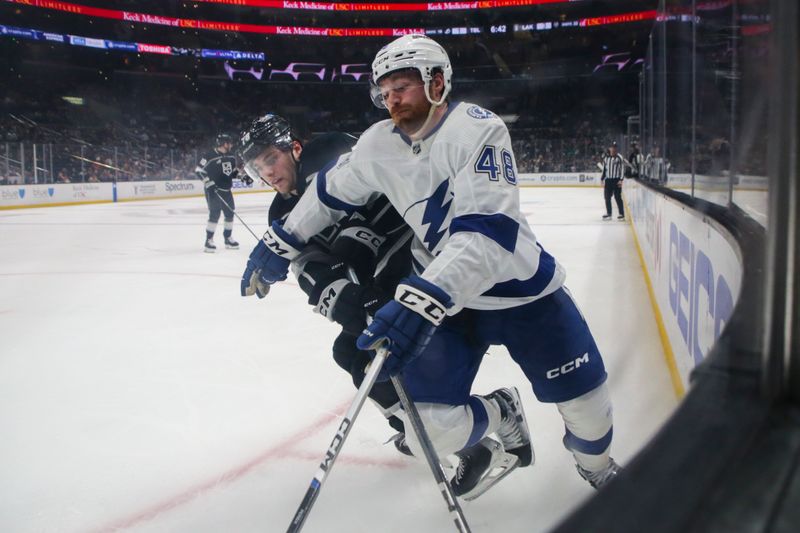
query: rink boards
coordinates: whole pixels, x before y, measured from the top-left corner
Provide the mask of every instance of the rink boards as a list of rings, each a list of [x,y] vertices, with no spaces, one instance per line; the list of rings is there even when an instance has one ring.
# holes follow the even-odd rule
[[[201,180],[173,180],[171,181],[149,181],[102,183],[80,183],[0,186],[0,209],[73,205],[187,197],[204,195],[204,188]],[[235,192],[264,192],[272,189],[262,183],[247,186],[235,181],[233,188]]]
[[[31,207],[56,206],[114,202],[202,196],[204,192],[202,180],[173,180],[171,181],[143,181],[108,183],[82,183],[0,186],[0,209],[9,209]],[[518,178],[520,186],[600,186],[599,173],[539,173],[535,174],[520,174]],[[247,186],[235,180],[233,187],[234,192],[265,192],[273,190],[261,182]]]
[[[643,265],[665,348],[670,354],[673,383],[679,393],[688,388],[690,372],[709,352],[730,318],[740,293],[743,269],[743,263],[739,248],[733,236],[714,220],[666,195],[644,186],[634,180],[626,180],[624,192],[639,254]]]

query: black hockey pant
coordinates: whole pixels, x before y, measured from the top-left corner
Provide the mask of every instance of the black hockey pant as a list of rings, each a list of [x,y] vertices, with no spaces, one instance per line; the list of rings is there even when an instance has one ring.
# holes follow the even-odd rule
[[[231,237],[235,205],[232,192],[228,190],[213,189],[210,191],[206,191],[206,196],[209,212],[207,232],[213,235],[221,213],[224,213],[224,237]]]
[[[624,209],[622,199],[621,179],[616,179],[606,178],[604,181],[604,196],[606,209],[606,213],[610,216],[612,213],[611,198],[614,197],[618,208],[619,215],[624,215]]]
[[[367,351],[358,350],[356,346],[356,336],[350,334],[343,330],[335,340],[333,346],[333,357],[337,364],[351,375],[355,386],[359,388],[365,376],[365,370],[372,358]],[[375,383],[368,396],[384,409],[389,409],[398,404],[399,399],[391,381]],[[391,427],[397,431],[404,432],[403,422],[394,415],[386,418]]]

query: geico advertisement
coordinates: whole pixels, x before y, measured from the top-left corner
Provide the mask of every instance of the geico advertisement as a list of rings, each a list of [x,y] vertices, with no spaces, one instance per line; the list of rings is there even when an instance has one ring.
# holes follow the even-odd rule
[[[739,295],[743,268],[732,238],[727,238],[722,228],[706,220],[702,215],[663,195],[652,191],[634,182],[628,182],[625,192],[638,241],[642,252],[683,384],[687,387],[690,372],[709,352],[728,322]]]

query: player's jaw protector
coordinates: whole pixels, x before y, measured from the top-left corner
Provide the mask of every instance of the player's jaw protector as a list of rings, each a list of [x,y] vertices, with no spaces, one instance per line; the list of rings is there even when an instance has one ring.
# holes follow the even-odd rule
[[[370,94],[373,102],[377,107],[386,109],[386,105],[378,83],[384,77],[394,72],[409,69],[414,69],[418,71],[424,84],[425,95],[431,106],[426,119],[421,128],[409,137],[414,141],[425,131],[436,109],[444,104],[452,86],[452,67],[448,56],[443,47],[428,37],[418,34],[411,34],[400,37],[382,48],[376,55],[372,63],[372,73]],[[441,97],[435,101],[430,94],[431,81],[436,71],[442,72],[444,87]]]

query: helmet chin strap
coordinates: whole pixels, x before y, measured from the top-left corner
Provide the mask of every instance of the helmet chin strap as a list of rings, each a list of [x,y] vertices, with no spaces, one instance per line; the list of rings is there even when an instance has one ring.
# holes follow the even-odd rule
[[[442,96],[438,102],[433,100],[429,95],[430,82],[429,80],[425,82],[424,88],[426,97],[431,104],[429,111],[425,120],[421,127],[415,132],[408,135],[411,141],[415,142],[421,139],[427,132],[430,123],[436,110],[440,107],[445,104],[445,95],[443,91]]]

